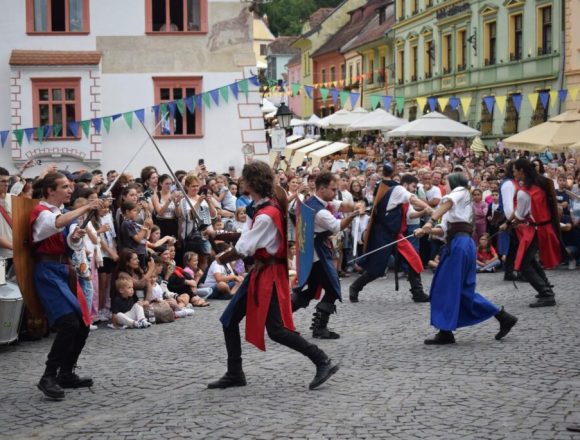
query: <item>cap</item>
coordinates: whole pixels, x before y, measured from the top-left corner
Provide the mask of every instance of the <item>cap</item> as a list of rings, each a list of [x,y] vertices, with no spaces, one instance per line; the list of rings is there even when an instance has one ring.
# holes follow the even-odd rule
[[[58,173],[62,174],[70,181],[75,181],[75,179],[72,173],[71,173],[67,170],[58,170]]]
[[[387,177],[392,175],[394,173],[394,169],[392,165],[389,163],[385,163],[383,166],[383,171],[382,169],[383,175]]]
[[[92,181],[93,175],[89,172],[83,172],[85,173],[81,173],[75,178],[76,182],[85,182],[89,183]]]

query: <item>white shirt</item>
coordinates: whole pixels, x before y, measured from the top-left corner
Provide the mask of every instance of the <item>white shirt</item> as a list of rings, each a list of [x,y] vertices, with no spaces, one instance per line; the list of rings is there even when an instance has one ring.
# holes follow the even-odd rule
[[[501,185],[501,196],[502,198],[504,215],[509,219],[512,215],[514,210],[514,204],[513,202],[515,194],[515,186],[513,180],[509,180]]]
[[[336,200],[343,201],[344,202],[353,203],[354,200],[352,195],[348,190],[340,191],[341,190],[337,191],[337,195]],[[339,191],[342,197],[342,200],[338,199],[338,195]]]
[[[0,236],[4,237],[7,241],[12,242],[12,229],[8,223],[4,218],[4,216],[0,214]],[[7,193],[4,199],[1,199],[0,202],[6,211],[9,217],[12,215],[11,210],[11,194]],[[10,249],[0,248],[0,257],[9,258],[13,258],[13,251]]]
[[[60,208],[50,204],[45,201],[41,201],[40,204],[50,209],[41,211],[33,225],[33,242],[37,243],[46,239],[53,235],[63,232],[65,228],[56,228],[56,220],[58,216],[62,215]],[[83,247],[83,243],[82,239],[75,243],[72,240],[72,234],[67,235],[67,242],[70,247],[75,250],[79,250]]]
[[[181,223],[181,231],[180,229],[181,238],[184,239],[192,230],[194,226],[195,219],[192,219],[191,213],[191,209],[190,204],[186,202],[185,197],[181,200],[181,211],[184,219]],[[211,216],[209,210],[209,206],[206,201],[202,201],[199,208],[195,208],[197,214],[203,224],[211,225]],[[195,207],[195,201],[189,198],[191,204]]]
[[[357,256],[357,250],[358,242],[362,240],[363,235],[367,227],[369,219],[369,215],[366,214],[362,215],[356,216],[353,220],[351,228],[351,233],[353,241],[353,245],[352,248],[353,252],[353,256]]]
[[[442,197],[440,188],[437,186],[433,185],[430,189],[425,192],[426,198],[428,202],[435,199],[441,199],[441,197]]]
[[[463,187],[457,187],[442,198],[441,203],[444,203],[449,200],[452,201],[452,206],[445,214],[442,219],[444,230],[447,230],[450,223],[462,222],[471,223],[473,215],[470,191]]]
[[[340,230],[340,225],[341,221],[335,217],[327,208],[322,209],[316,213],[315,220],[314,232],[317,233],[329,231],[333,234],[337,234]],[[335,212],[338,212],[342,203],[341,201],[335,200],[328,202],[326,202],[317,196],[314,196],[326,207],[329,203]],[[314,250],[314,255],[313,262],[319,261],[319,258],[315,249]]]
[[[235,246],[237,253],[243,256],[252,256],[260,248],[265,248],[269,254],[274,255],[279,248],[281,238],[279,233],[271,218],[265,214],[259,214],[252,220],[248,215],[244,230]],[[261,204],[261,200],[257,205]]]
[[[391,195],[388,202],[387,207],[387,212],[393,209],[399,205],[409,202],[410,198],[414,195],[407,190],[401,185],[397,185],[391,189]]]
[[[407,219],[407,226],[416,225],[420,225],[420,221],[421,219],[420,217],[412,218],[411,219],[411,215],[417,213],[417,212],[411,204],[409,204],[409,207],[407,212],[407,216],[406,221]]]
[[[215,278],[215,273],[220,274],[227,275],[227,271],[225,266],[218,263],[214,260],[210,266],[204,283],[199,287],[212,287],[217,286],[218,282]],[[230,269],[230,273],[234,273],[231,271]]]
[[[515,213],[515,217],[519,220],[524,220],[530,214],[531,206],[531,198],[528,193],[522,190],[518,190],[517,195],[517,205]]]

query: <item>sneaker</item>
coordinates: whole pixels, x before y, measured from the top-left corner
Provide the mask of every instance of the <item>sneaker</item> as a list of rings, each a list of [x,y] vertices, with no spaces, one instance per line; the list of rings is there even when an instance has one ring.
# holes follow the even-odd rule
[[[92,323],[89,327],[91,332],[92,331],[99,329],[98,328],[98,326],[93,324]]]
[[[139,321],[135,321],[134,326],[136,328],[137,328],[141,329],[150,327],[152,325],[145,319],[143,319]]]
[[[193,312],[194,308],[193,305],[190,303],[188,303],[185,308],[186,309],[192,310]]]
[[[184,310],[177,310],[179,311],[175,311],[174,314],[175,318],[186,318],[184,317],[188,316],[186,311]]]
[[[194,314],[194,309],[192,308],[186,308],[182,310],[186,313],[186,316],[193,316]]]
[[[568,266],[568,270],[575,270],[577,265],[576,260],[573,258],[569,260]]]

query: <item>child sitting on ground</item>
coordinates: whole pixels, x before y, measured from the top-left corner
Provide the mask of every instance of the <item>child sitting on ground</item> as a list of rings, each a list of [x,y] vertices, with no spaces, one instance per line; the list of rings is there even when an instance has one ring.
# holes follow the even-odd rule
[[[495,272],[497,267],[501,264],[498,256],[496,251],[490,242],[489,234],[485,233],[479,238],[479,245],[477,251],[476,259],[477,269],[478,272]]]
[[[210,266],[207,273],[206,278],[200,287],[208,287],[213,289],[213,291],[209,298],[218,299],[230,299],[236,292],[243,281],[243,277],[235,274],[229,263],[225,264],[221,264],[215,259]],[[229,245],[225,243],[216,243],[216,251],[220,253],[225,252],[229,249]]]
[[[124,328],[146,328],[151,325],[145,317],[144,310],[142,304],[138,299],[134,292],[132,279],[126,276],[120,276],[116,281],[115,285],[119,295],[114,296],[111,304],[112,318],[113,326]]]
[[[162,258],[156,254],[152,254],[152,258],[155,263],[155,273],[156,277],[152,282],[151,302],[163,306],[165,302],[173,311],[176,318],[181,318],[195,314],[192,309],[186,308],[190,298],[186,295],[177,295],[170,292],[167,287],[167,283],[164,282],[162,274],[164,267]],[[187,298],[180,298],[183,296]]]

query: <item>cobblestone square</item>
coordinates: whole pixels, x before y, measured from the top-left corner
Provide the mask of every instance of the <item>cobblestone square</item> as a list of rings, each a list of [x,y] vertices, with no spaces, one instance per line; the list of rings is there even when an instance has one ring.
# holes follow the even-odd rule
[[[313,439],[576,439],[580,435],[565,431],[568,424],[580,422],[580,324],[578,308],[580,297],[580,271],[555,270],[547,273],[555,288],[558,304],[555,308],[531,309],[534,292],[528,284],[503,282],[501,274],[478,275],[478,291],[520,318],[519,323],[503,341],[493,340],[499,324],[494,320],[456,332],[456,346],[426,347],[422,340],[431,335],[428,304],[413,304],[403,279],[400,292],[395,292],[393,276],[373,282],[361,294],[359,304],[342,303],[330,324],[342,337],[336,341],[316,341],[328,354],[341,363],[341,370],[319,390],[307,391],[315,370],[307,359],[267,340],[266,354],[244,343],[244,367],[249,385],[227,390],[208,390],[205,385],[225,372],[225,348],[218,318],[226,303],[214,300],[209,308],[196,310],[195,316],[145,330],[115,331],[103,327],[91,333],[82,357],[80,374],[92,375],[96,383],[91,390],[68,390],[66,400],[60,402],[46,401],[36,388],[51,339],[0,348],[0,388],[2,396],[0,415],[0,438],[13,439],[280,439],[284,438]],[[298,330],[309,336],[311,308],[294,314]],[[345,297],[352,277],[342,280]],[[424,284],[429,287],[431,275],[424,275]]]

